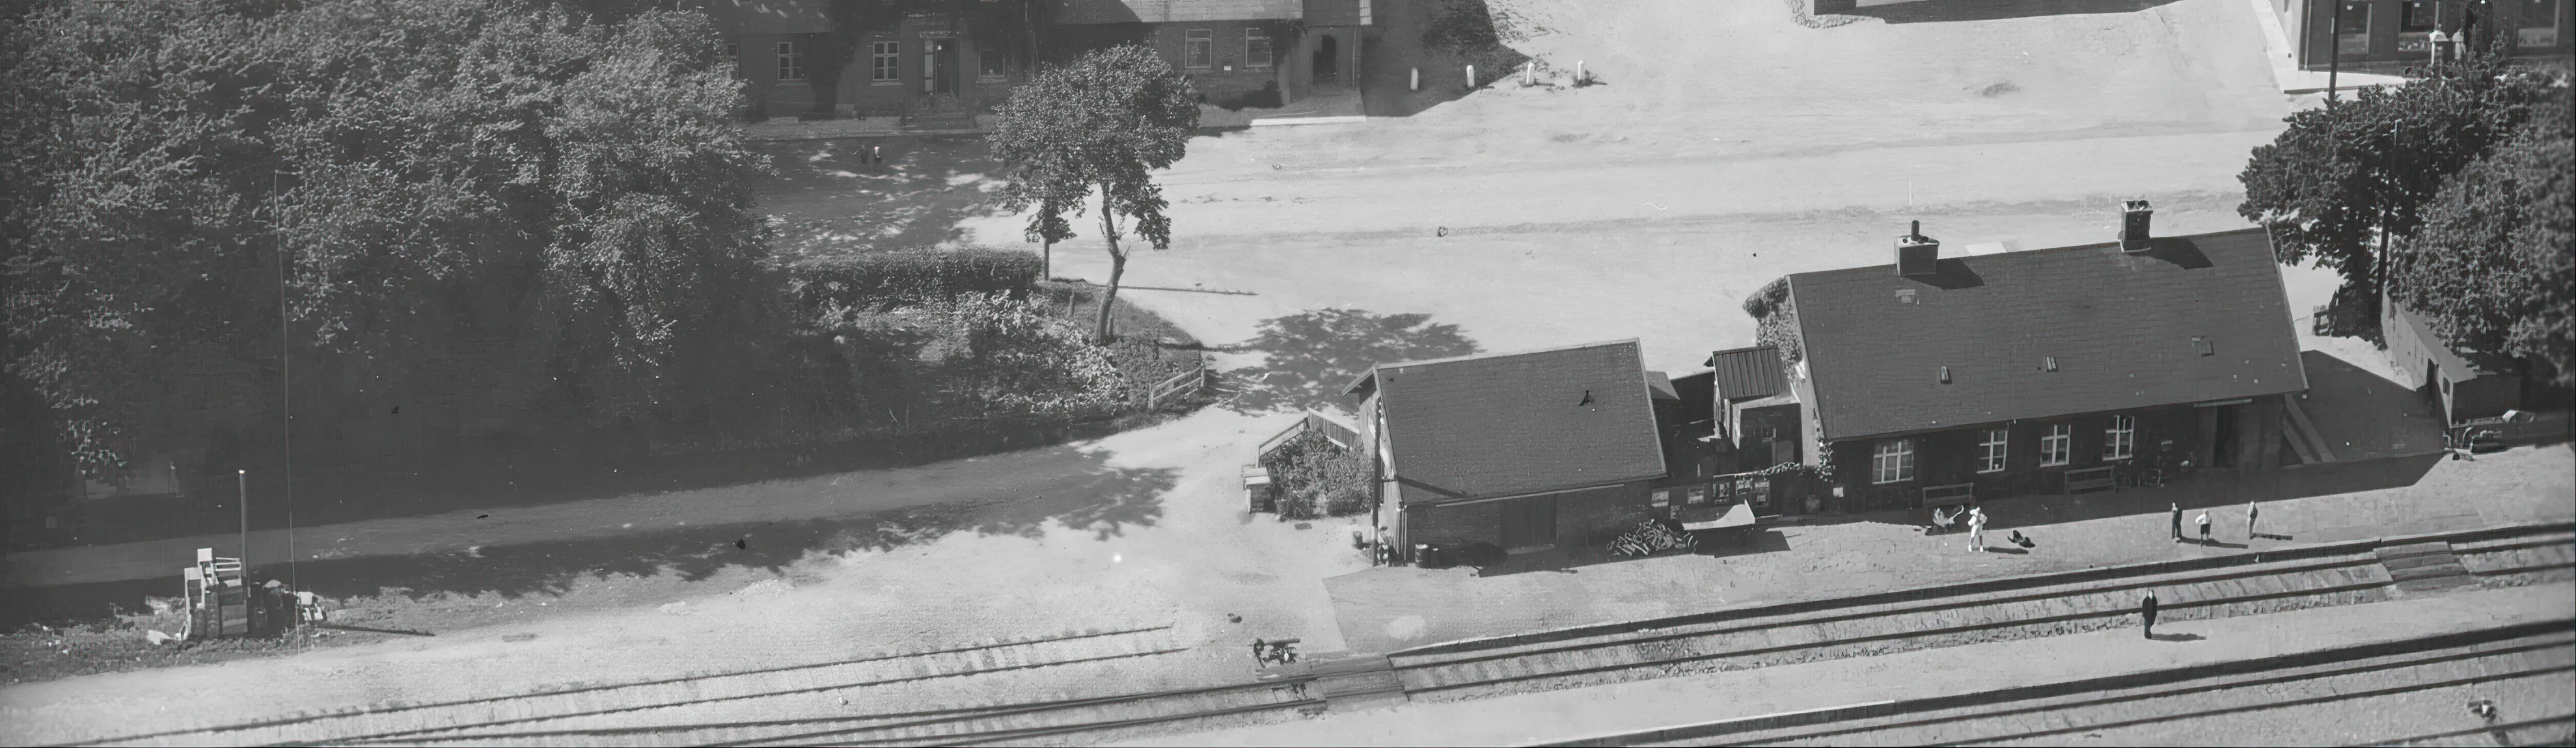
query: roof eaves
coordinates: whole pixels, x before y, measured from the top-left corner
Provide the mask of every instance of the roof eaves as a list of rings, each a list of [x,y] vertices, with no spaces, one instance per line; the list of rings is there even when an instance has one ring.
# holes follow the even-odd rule
[[[1377,364],[1376,369],[1390,369],[1450,363],[1461,361],[1495,359],[1607,346],[1628,343],[1639,343],[1639,338],[1619,339],[1532,349],[1470,354],[1458,356]]]

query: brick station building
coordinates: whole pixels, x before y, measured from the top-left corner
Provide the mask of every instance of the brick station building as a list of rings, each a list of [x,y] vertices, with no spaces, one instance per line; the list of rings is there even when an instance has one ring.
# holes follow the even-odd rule
[[[2337,60],[2348,69],[2401,67],[2429,62],[2435,32],[2452,39],[2464,34],[2471,52],[2484,53],[2501,40],[2518,56],[2562,56],[2570,53],[2571,0],[2262,0],[2276,16],[2293,46],[2297,64],[2305,70],[2326,70]]]

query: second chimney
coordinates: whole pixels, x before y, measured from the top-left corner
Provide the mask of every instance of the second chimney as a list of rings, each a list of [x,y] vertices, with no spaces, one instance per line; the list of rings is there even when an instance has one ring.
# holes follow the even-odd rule
[[[2122,251],[2131,253],[2144,252],[2151,248],[2151,236],[2150,229],[2152,209],[2146,200],[2130,200],[2124,202],[2122,226],[2119,240]]]
[[[1939,256],[1939,242],[1920,234],[1920,220],[1912,221],[1909,234],[1898,238],[1896,245],[1896,268],[1900,275],[1906,277],[1922,277],[1936,275]]]

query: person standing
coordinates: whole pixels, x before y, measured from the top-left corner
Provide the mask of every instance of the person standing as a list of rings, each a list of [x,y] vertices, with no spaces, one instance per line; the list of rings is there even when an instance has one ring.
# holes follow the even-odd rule
[[[2173,541],[2177,543],[2183,542],[2184,538],[2182,531],[2183,512],[2177,503],[2172,503],[2171,516],[2171,530]]]
[[[1969,525],[1970,529],[1970,550],[1982,552],[1985,548],[1983,533],[1988,520],[1980,508],[1971,508],[1970,513]]]
[[[2205,510],[2196,517],[2195,521],[2200,532],[2200,542],[2204,545],[2212,544],[2212,520],[2208,512]]]
[[[2147,590],[2140,606],[2140,614],[2145,638],[2153,639],[2152,628],[2156,620],[2158,603],[2153,590]]]
[[[2249,501],[2246,519],[2246,534],[2249,541],[2259,536],[2257,532],[2257,522],[2259,515],[2259,501]]]

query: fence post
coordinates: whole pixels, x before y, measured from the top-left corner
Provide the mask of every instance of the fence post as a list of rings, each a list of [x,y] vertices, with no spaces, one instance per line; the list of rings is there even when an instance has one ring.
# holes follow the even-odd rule
[[[1476,87],[1476,80],[1475,69],[1473,65],[1465,66],[1466,87],[1471,90]]]
[[[1409,90],[1418,92],[1420,89],[1420,72],[1418,67],[1410,68]]]

